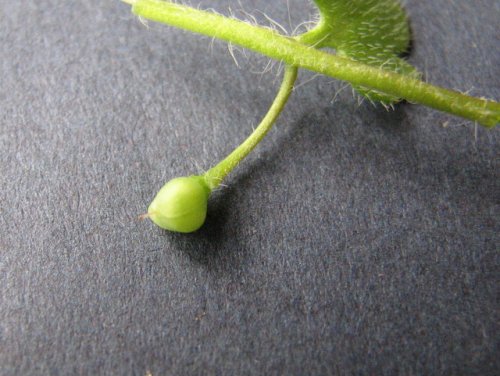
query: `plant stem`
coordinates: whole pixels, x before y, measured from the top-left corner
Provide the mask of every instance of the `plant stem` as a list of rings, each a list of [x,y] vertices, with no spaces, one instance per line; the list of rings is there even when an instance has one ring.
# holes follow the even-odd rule
[[[122,0],[132,5],[133,12],[142,17],[227,41],[260,53],[290,65],[303,68],[358,85],[381,91],[388,94],[472,120],[488,127],[493,127],[500,122],[500,103],[480,98],[471,97],[458,92],[434,86],[416,79],[370,66],[318,50],[301,42],[300,37],[296,39],[280,35],[273,30],[252,25],[248,23],[209,12],[199,10],[186,6],[158,0]]]
[[[253,133],[239,146],[223,160],[205,173],[204,177],[208,185],[211,190],[218,187],[224,179],[258,144],[272,127],[278,117],[284,108],[292,91],[297,77],[298,70],[296,67],[286,66],[282,83],[277,95],[268,112]]]

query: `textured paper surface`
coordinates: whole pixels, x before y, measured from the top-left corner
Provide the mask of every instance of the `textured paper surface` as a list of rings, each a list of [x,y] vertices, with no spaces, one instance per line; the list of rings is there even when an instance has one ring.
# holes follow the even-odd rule
[[[143,26],[120,1],[20,1],[0,1],[0,375],[80,374],[192,375],[357,374],[499,374],[498,354],[499,134],[497,130],[474,129],[473,124],[421,107],[403,104],[392,113],[357,101],[343,83],[320,77],[306,83],[313,75],[302,72],[300,85],[270,136],[211,199],[206,227],[192,235],[171,235],[137,219],[163,183],[173,177],[201,172],[223,157],[251,131],[270,104],[278,85],[276,70],[261,76],[268,60],[235,51],[239,69],[224,44],[159,25]],[[500,9],[497,0],[406,1],[412,24],[415,45],[410,60],[434,83],[500,100],[498,25]],[[241,1],[245,9],[266,23],[258,9],[290,28],[285,1]],[[314,9],[304,1],[289,1],[293,26],[308,17]],[[202,5],[227,14],[229,5],[238,16],[236,1],[202,1]]]

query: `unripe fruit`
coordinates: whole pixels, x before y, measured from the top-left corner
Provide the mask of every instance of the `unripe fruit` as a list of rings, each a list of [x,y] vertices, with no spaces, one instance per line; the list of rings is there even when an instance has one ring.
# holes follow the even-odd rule
[[[181,177],[172,179],[162,187],[148,208],[148,216],[155,224],[164,229],[177,232],[185,233],[194,232],[202,226],[205,220],[207,211],[207,204],[211,191],[202,176],[190,176],[188,177]]]

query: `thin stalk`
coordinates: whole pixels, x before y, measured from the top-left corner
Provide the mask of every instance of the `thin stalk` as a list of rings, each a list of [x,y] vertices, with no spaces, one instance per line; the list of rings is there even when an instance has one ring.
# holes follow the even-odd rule
[[[294,84],[296,80],[298,71],[297,67],[286,66],[284,76],[280,88],[275,99],[267,113],[259,125],[247,139],[224,159],[215,166],[206,172],[204,176],[208,186],[212,190],[218,187],[227,175],[251,152],[270,130],[284,108],[293,90]]]
[[[419,80],[340,57],[317,49],[300,42],[300,38],[296,39],[284,36],[271,29],[251,25],[245,22],[219,15],[211,12],[203,11],[179,4],[157,0],[122,0],[132,5],[133,12],[142,17],[227,41],[260,53],[290,65],[303,68],[341,80],[380,91],[406,100],[410,102],[423,104],[430,107],[475,121],[487,127],[492,127],[500,123],[500,103],[482,98],[474,98],[458,92],[434,86]]]

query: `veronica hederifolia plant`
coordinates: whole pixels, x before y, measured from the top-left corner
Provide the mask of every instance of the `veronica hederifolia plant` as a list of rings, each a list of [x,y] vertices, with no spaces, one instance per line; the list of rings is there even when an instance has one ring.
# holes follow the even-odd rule
[[[387,107],[402,99],[427,106],[472,120],[486,127],[492,128],[500,122],[500,104],[495,101],[472,97],[458,92],[434,86],[421,80],[419,72],[400,56],[409,50],[410,32],[406,15],[398,0],[313,0],[319,11],[319,20],[309,31],[293,37],[282,35],[274,30],[168,1],[152,0],[122,0],[132,5],[132,12],[141,17],[160,22],[219,39],[253,50],[285,64],[284,77],[277,95],[268,112],[253,133],[239,146],[218,164],[202,175],[176,178],[164,185],[148,208],[147,217],[164,229],[180,232],[192,232],[201,227],[206,218],[207,202],[211,193],[240,162],[249,154],[268,132],[280,114],[293,90],[299,67],[349,82],[359,94],[371,101]]]

